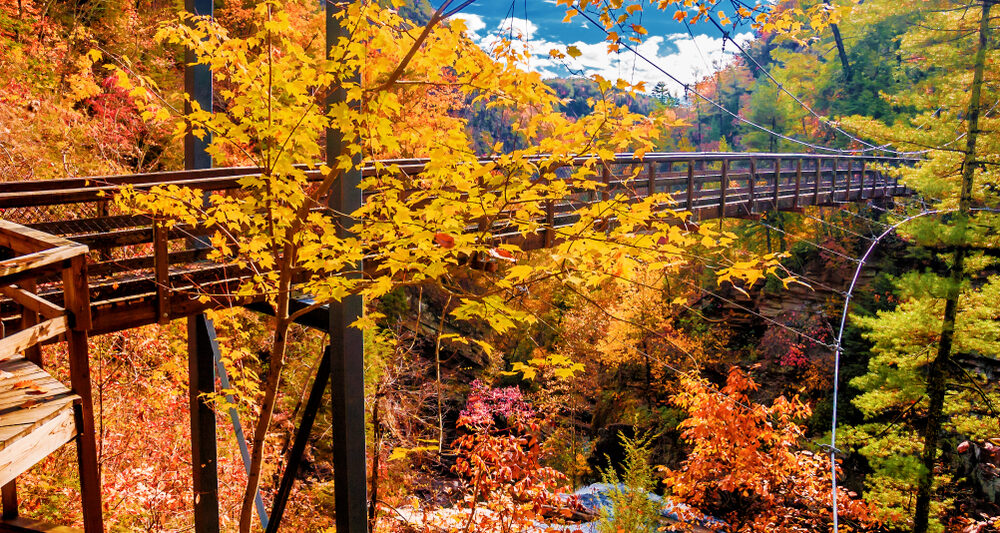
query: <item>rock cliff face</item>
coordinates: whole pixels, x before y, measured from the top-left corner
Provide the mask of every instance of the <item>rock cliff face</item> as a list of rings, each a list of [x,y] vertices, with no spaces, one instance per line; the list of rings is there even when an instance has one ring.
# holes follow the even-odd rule
[[[713,309],[712,313],[719,317],[724,317],[731,325],[748,327],[761,325],[761,320],[754,313],[771,320],[782,322],[779,318],[797,314],[825,319],[834,322],[839,321],[843,303],[843,296],[850,284],[854,270],[838,268],[824,268],[819,261],[811,261],[801,272],[801,283],[792,283],[786,288],[779,285],[774,289],[761,281],[745,293],[729,288],[723,288],[713,291],[723,298],[705,294],[700,299],[703,307]],[[875,277],[875,272],[862,270],[855,292],[864,291]]]
[[[996,504],[1000,503],[1000,447],[991,442],[987,442],[980,445],[965,440],[957,448],[957,470],[958,474],[965,477],[975,493],[987,501]]]

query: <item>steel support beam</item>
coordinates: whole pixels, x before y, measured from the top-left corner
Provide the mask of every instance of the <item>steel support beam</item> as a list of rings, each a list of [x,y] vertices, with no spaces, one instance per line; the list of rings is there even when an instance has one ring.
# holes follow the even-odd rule
[[[337,533],[367,533],[367,477],[366,466],[363,332],[351,325],[362,316],[363,303],[360,296],[348,296],[340,302],[331,304],[329,326],[331,353],[331,368],[333,439],[336,527]],[[350,215],[362,204],[360,156],[355,156],[354,164],[331,189],[328,202],[334,213],[340,213],[338,223],[338,235],[345,237],[351,234],[356,221]],[[351,39],[350,28],[338,16],[346,5],[326,2],[326,41],[327,51],[342,38]],[[328,128],[326,136],[327,163],[333,168],[344,147],[344,141],[341,131]],[[327,105],[345,101],[347,96],[343,87],[339,87],[328,96]],[[351,269],[358,275],[363,271],[359,263]],[[354,81],[359,81],[359,73],[354,73]]]
[[[288,454],[285,467],[277,493],[274,498],[270,522],[266,529],[266,533],[277,533],[280,522],[296,479],[296,475],[312,430],[330,375],[330,349],[328,346],[321,355],[322,359],[305,406],[299,426],[294,437],[293,445]]]
[[[195,533],[216,533],[220,532],[219,517],[216,424],[215,412],[203,395],[215,392],[215,345],[214,326],[204,314],[198,314],[187,318],[188,334],[189,372],[190,379],[189,390],[191,422],[192,458]]]
[[[219,519],[216,432],[216,420],[214,411],[202,395],[215,392],[214,327],[204,314],[188,317],[189,381],[195,533],[216,533],[220,530]],[[189,96],[202,110],[213,111],[213,80],[209,65],[191,65],[196,60],[193,51],[189,49],[185,51],[184,89]],[[212,168],[212,160],[207,149],[212,137],[207,131],[201,139],[191,133],[190,127],[184,139],[185,170]],[[212,0],[185,0],[185,9],[197,16],[214,16]],[[185,113],[192,112],[192,105],[188,102],[185,106]]]
[[[213,82],[211,70],[208,65],[191,65],[195,60],[194,52],[188,48],[185,53],[184,87],[187,94],[205,111],[213,111]],[[211,134],[207,132],[200,140],[189,131],[184,138],[185,169],[203,169],[212,167],[212,160],[206,149],[211,141]],[[185,0],[185,8],[188,12],[202,16],[213,16],[213,0]],[[185,112],[189,114],[192,110],[192,105],[185,103]]]

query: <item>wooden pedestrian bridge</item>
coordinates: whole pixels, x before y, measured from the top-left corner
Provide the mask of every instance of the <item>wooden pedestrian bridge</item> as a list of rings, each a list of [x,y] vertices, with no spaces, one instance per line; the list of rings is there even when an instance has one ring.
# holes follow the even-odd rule
[[[191,353],[192,423],[196,531],[218,531],[218,506],[215,489],[215,414],[198,399],[198,392],[214,391],[216,375],[211,355],[213,340],[189,320],[208,308],[245,305],[261,310],[262,301],[214,299],[204,302],[190,296],[194,290],[231,295],[247,273],[235,267],[208,261],[208,250],[196,239],[206,232],[181,225],[167,226],[145,216],[119,213],[110,199],[126,183],[140,189],[169,184],[216,192],[238,190],[240,178],[258,173],[255,168],[216,168],[128,175],[0,183],[0,466],[3,512],[0,530],[44,530],[46,526],[17,517],[16,477],[65,444],[76,440],[86,532],[103,531],[99,467],[97,461],[87,340],[91,336],[188,317]],[[663,192],[671,194],[676,208],[690,211],[694,220],[757,216],[769,211],[797,211],[809,206],[831,206],[909,194],[886,170],[914,160],[870,156],[746,153],[652,153],[640,158],[625,153],[599,164],[597,192],[578,191],[564,202],[548,202],[537,234],[516,241],[525,251],[552,245],[559,228],[574,223],[572,212],[582,204],[625,192],[632,198]],[[43,343],[67,341],[70,382],[61,383],[43,369],[40,347]],[[361,455],[362,474],[336,482],[338,512],[343,501],[340,494],[363,487],[364,434],[335,434],[334,446]],[[420,174],[427,160],[402,160],[391,162],[401,173]],[[329,311],[322,309],[301,318],[309,326],[326,328]],[[500,224],[495,232],[498,239],[508,238]]]

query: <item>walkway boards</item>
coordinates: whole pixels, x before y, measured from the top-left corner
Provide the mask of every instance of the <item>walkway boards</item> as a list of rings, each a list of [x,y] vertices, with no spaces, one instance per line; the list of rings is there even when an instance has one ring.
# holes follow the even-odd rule
[[[74,419],[74,403],[81,398],[41,368],[20,356],[0,363],[0,486],[6,484],[56,450],[76,437],[76,429]]]

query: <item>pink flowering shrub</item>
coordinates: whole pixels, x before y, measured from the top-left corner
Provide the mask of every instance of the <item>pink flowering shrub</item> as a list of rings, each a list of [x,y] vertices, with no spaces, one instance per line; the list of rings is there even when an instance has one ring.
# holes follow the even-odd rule
[[[822,316],[797,312],[788,312],[778,316],[777,321],[788,326],[788,329],[773,324],[760,339],[760,350],[769,360],[786,367],[805,368],[809,366],[815,357],[830,353],[829,345],[832,341],[829,328]]]
[[[536,412],[524,398],[522,393],[518,387],[490,388],[477,379],[471,383],[471,389],[465,409],[460,413],[458,425],[477,430],[483,430],[495,427],[515,427],[528,425],[529,421],[535,416]]]

